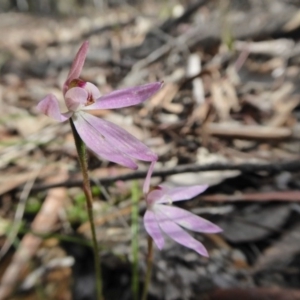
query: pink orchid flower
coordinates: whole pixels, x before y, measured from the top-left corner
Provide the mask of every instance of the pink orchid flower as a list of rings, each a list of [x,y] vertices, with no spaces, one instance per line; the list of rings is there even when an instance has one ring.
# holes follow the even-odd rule
[[[147,232],[153,239],[158,248],[161,250],[164,245],[164,239],[163,232],[176,242],[186,247],[193,249],[201,255],[208,257],[208,253],[203,244],[198,241],[187,233],[183,228],[197,232],[210,233],[217,233],[223,231],[218,226],[208,221],[181,208],[164,204],[171,204],[174,202],[182,200],[188,200],[203,192],[208,186],[195,186],[185,187],[169,188],[164,186],[160,186],[151,192],[146,196],[147,208],[144,218],[144,225]]]
[[[63,86],[63,94],[68,111],[64,113],[60,112],[58,101],[54,95],[50,94],[40,101],[37,106],[38,110],[48,116],[60,122],[63,122],[71,118],[79,135],[86,145],[97,155],[103,158],[136,170],[138,165],[131,159],[135,159],[152,162],[157,161],[157,155],[141,142],[122,128],[112,123],[94,116],[89,113],[94,110],[123,108],[141,103],[156,93],[162,86],[162,82],[157,82],[135,87],[118,90],[112,92],[102,97],[99,90],[93,83],[82,81],[79,77],[83,67],[87,53],[89,44],[86,40],[80,48],[74,60],[67,78]]]

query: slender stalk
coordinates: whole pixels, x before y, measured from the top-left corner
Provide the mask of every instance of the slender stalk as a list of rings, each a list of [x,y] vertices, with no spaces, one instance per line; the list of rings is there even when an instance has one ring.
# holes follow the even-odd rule
[[[147,300],[148,291],[151,279],[153,263],[153,240],[149,235],[148,237],[148,246],[147,263],[147,267],[145,279],[144,288],[142,298],[142,300]]]
[[[134,183],[132,187],[132,199],[131,222],[131,230],[132,240],[131,244],[132,260],[132,290],[133,298],[134,300],[138,300],[139,298],[139,280],[138,259],[138,255],[139,245],[138,241],[139,237],[138,235],[139,231],[139,211],[138,207],[139,201],[139,195],[140,197],[139,188],[137,182],[134,182]]]
[[[97,244],[95,225],[94,226],[93,205],[93,200],[90,183],[89,177],[88,170],[87,156],[86,147],[84,143],[78,134],[72,120],[70,118],[70,122],[74,138],[79,160],[80,165],[83,177],[83,189],[86,197],[86,201],[89,219],[92,234],[92,238],[94,254],[95,266],[96,278],[96,282],[97,300],[104,300],[102,292],[102,280],[100,259],[98,243]]]

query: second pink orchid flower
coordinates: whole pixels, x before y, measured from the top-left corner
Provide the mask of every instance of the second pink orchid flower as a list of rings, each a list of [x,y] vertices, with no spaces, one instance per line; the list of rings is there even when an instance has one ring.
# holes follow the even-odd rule
[[[188,200],[207,190],[207,186],[203,185],[197,186],[170,188],[163,186],[159,186],[148,194],[146,198],[147,208],[144,218],[144,225],[147,232],[153,239],[160,251],[164,245],[164,234],[165,234],[178,243],[194,250],[201,255],[208,256],[208,253],[202,243],[201,243],[186,232],[183,228],[193,231],[207,233],[217,233],[222,231],[222,229],[211,222],[181,208],[170,205],[174,202],[184,200]]]

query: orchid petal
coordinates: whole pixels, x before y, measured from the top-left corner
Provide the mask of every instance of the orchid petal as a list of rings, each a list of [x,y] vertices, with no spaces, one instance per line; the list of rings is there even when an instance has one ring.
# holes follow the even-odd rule
[[[199,194],[203,193],[208,187],[207,185],[201,185],[197,186],[181,187],[173,188],[169,188],[165,186],[160,187],[164,190],[165,194],[165,197],[161,198],[157,203],[169,203],[171,198],[173,203],[174,202],[179,201],[192,199],[193,198]]]
[[[126,131],[120,127],[112,123],[102,119],[96,117],[87,113],[82,113],[82,116],[85,120],[92,127],[101,135],[105,138],[106,142],[110,144],[112,148],[118,149],[118,151],[123,153],[130,157],[140,160],[147,161],[157,161],[157,155],[151,151],[148,147]]]
[[[67,78],[64,84],[63,89],[63,93],[65,94],[68,89],[68,87],[70,83],[73,79],[79,78],[79,76],[82,70],[86,57],[88,51],[89,43],[88,41],[85,41],[80,48],[77,53],[74,59],[70,70]]]
[[[198,241],[191,236],[178,225],[167,217],[160,209],[155,210],[155,215],[159,225],[160,229],[164,232],[172,239],[178,243],[186,247],[190,248],[194,250],[201,255],[208,257],[208,255],[207,251],[203,245],[203,244]],[[165,208],[164,205],[161,209],[163,210]],[[156,205],[159,206],[161,205]]]
[[[163,208],[162,212],[171,219],[179,225],[187,229],[198,232],[211,233],[217,233],[222,231],[222,229],[216,225],[207,220],[204,219],[190,212],[185,210],[178,207],[170,206],[166,206],[166,204]],[[160,208],[163,205],[159,205]]]
[[[135,87],[127,88],[119,90],[114,91],[97,99],[95,103],[91,105],[85,107],[85,110],[110,109],[113,109],[126,107],[135,105],[143,102],[149,98],[157,92],[161,87],[163,83],[161,82],[152,83]]]
[[[102,135],[102,133],[96,130],[90,123],[86,121],[85,117],[86,113],[81,112],[77,112],[73,118],[74,124],[79,135],[84,142],[95,154],[100,156],[107,160],[120,164],[132,169],[137,169],[137,165],[128,157],[123,153],[119,151],[117,145],[112,145],[108,142],[107,137]]]
[[[63,122],[69,119],[73,113],[69,111],[65,113],[61,113],[60,110],[57,98],[52,94],[49,94],[43,99],[39,102],[37,106],[37,110],[54,119],[60,122]]]
[[[154,205],[156,202],[157,204],[159,200],[165,196],[165,195],[164,191],[163,191],[159,189],[156,189],[152,191],[148,194],[146,199],[148,207],[149,206]]]
[[[65,101],[66,105],[70,111],[75,111],[79,108],[83,108],[86,103],[88,98],[88,92],[83,88],[79,87],[75,87],[68,90],[65,95]]]
[[[157,223],[157,219],[156,221],[155,215],[152,211],[148,210],[147,210],[144,216],[144,225],[147,232],[153,239],[155,243],[160,250],[163,248],[164,244],[164,238],[158,224]]]
[[[151,177],[153,172],[156,161],[157,160],[153,161],[151,162],[153,163],[151,163],[145,179],[144,181],[143,188],[143,193],[146,194],[147,194],[149,190]]]
[[[97,98],[98,99],[101,95],[101,94],[98,88],[93,84],[89,82],[86,82],[85,87],[84,85],[84,89],[89,92],[89,97],[90,95],[95,102]]]

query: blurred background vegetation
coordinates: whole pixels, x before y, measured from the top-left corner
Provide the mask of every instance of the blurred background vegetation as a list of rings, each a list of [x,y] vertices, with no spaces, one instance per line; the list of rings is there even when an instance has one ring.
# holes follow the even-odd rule
[[[62,1],[54,0],[1,0],[0,3],[0,12],[12,11],[23,12],[28,12],[36,14],[51,15],[67,15],[72,14],[77,12],[81,9],[102,8],[112,7],[129,4],[132,5],[137,5],[144,1],[140,0],[66,0]]]

